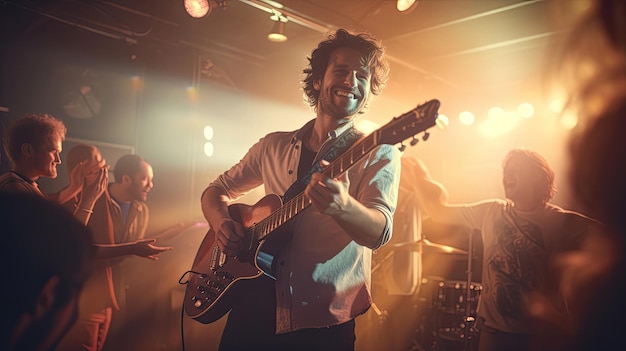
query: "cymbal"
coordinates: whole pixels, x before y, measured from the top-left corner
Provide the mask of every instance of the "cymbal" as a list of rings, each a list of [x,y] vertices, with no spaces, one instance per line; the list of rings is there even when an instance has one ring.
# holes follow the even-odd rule
[[[450,246],[434,243],[426,239],[423,239],[415,242],[411,242],[395,244],[391,245],[392,249],[404,251],[415,251],[423,253],[434,253],[455,254],[466,255],[468,251],[466,251]]]

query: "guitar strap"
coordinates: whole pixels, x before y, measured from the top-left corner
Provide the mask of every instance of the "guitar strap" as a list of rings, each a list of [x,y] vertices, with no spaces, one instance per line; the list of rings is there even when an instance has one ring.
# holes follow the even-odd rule
[[[329,146],[325,152],[318,152],[316,157],[310,170],[290,186],[283,197],[285,203],[303,191],[310,182],[312,174],[317,172],[321,172],[323,168],[320,164],[321,159],[331,162],[352,146],[356,141],[364,137],[364,134],[353,125],[337,137],[333,143]]]

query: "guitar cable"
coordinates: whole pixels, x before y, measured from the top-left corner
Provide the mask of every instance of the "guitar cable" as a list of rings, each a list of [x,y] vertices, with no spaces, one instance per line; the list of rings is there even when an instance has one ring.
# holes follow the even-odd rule
[[[184,296],[181,305],[180,327],[181,339],[181,343],[182,351],[185,351],[184,322]],[[186,285],[189,283],[189,279],[185,280],[184,279],[190,274],[197,274],[203,277],[204,273],[199,272],[191,270],[188,270],[182,274],[178,281],[179,285]]]
[[[180,329],[181,335],[181,345],[182,351],[185,351],[185,347],[184,324],[184,298],[181,304],[180,326],[182,328]],[[187,274],[188,272],[184,273]],[[180,279],[179,282],[180,284]]]
[[[183,299],[181,302],[181,308],[180,323],[181,343],[182,351],[185,351],[185,343],[184,322],[184,296],[183,294]],[[183,275],[179,278],[178,283],[181,285],[187,285],[189,281],[189,278],[185,281],[182,280],[190,273],[198,273],[196,272],[191,271],[187,271],[183,273]]]
[[[179,279],[178,283],[182,285],[187,285],[189,281],[190,280],[183,281],[183,280],[187,275],[191,273],[201,275],[199,276],[204,276],[204,273],[191,270],[187,270],[189,271],[184,272],[182,276]]]

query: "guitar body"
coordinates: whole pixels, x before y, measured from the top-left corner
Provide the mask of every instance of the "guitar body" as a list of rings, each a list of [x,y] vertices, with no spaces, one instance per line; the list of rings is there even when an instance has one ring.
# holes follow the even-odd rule
[[[214,229],[209,229],[199,248],[193,263],[191,275],[187,284],[183,306],[187,315],[200,322],[206,324],[214,322],[226,314],[237,300],[238,292],[249,287],[254,279],[261,276],[267,268],[261,268],[257,260],[263,242],[256,241],[250,234],[246,237],[238,254],[235,258],[226,257],[217,244]],[[228,209],[231,217],[246,229],[268,216],[283,204],[278,195],[266,195],[254,205],[236,204],[230,205]]]

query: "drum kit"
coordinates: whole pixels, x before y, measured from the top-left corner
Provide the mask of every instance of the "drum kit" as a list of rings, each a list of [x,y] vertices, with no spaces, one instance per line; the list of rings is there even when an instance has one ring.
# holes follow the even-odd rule
[[[451,280],[436,276],[424,276],[420,290],[420,300],[424,305],[419,312],[420,317],[413,341],[413,346],[410,351],[472,351],[477,349],[478,332],[475,326],[477,317],[476,313],[482,285],[473,281],[472,276],[474,253],[473,235],[470,234],[468,251],[450,246],[432,242],[424,238],[419,241],[394,244],[389,245],[391,250],[383,260],[387,259],[392,256],[393,252],[404,251],[423,253],[425,258],[430,254],[440,254],[452,256],[456,259],[467,258],[466,279],[458,280]],[[372,272],[376,271],[377,265],[374,265]],[[377,309],[375,303],[373,309]]]

